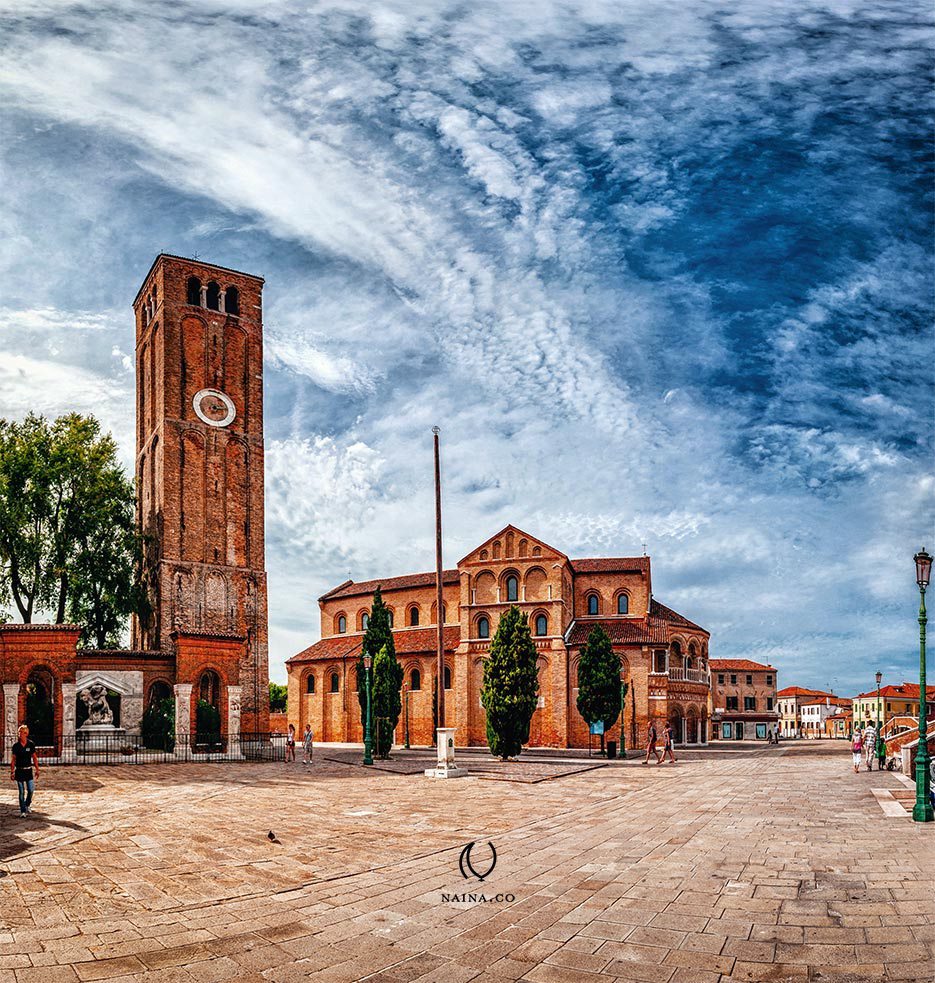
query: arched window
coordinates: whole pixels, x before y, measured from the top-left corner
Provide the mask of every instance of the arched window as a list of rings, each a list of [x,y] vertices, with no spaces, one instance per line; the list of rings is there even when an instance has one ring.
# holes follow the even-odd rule
[[[587,605],[588,615],[595,615],[599,614],[599,600],[598,595],[593,593],[587,596]]]
[[[548,620],[546,614],[538,614],[535,620],[535,634],[538,636],[545,636],[548,632]]]
[[[339,674],[336,672],[332,672],[330,678],[330,689],[331,693],[339,693],[340,683]]]
[[[341,615],[338,619],[338,633],[346,633],[347,627],[347,623],[345,615]]]
[[[443,624],[447,623],[447,606],[443,602],[442,609],[442,622]]]
[[[236,287],[231,286],[227,288],[225,296],[225,303],[226,313],[236,315],[240,315],[239,300],[239,292]]]
[[[618,594],[617,603],[617,613],[622,615],[628,613],[628,595],[624,593]]]
[[[169,684],[163,681],[156,681],[150,686],[148,704],[150,707],[172,697],[172,690]]]
[[[509,575],[506,580],[507,601],[518,601],[518,578],[513,575]]]
[[[220,706],[220,680],[217,673],[212,670],[207,670],[202,674],[199,686],[199,698],[217,708]]]
[[[421,688],[421,674],[419,669],[414,668],[411,672],[410,677],[410,689],[413,691],[419,691]]]
[[[477,632],[478,638],[485,639],[490,638],[490,624],[489,619],[485,616],[481,616],[477,622]]]
[[[55,681],[50,671],[46,669],[36,669],[31,672],[26,684],[26,723],[29,728],[29,738],[38,746],[53,744],[55,735],[54,717],[55,691]]]
[[[314,675],[310,673],[306,678],[306,694],[315,694],[315,679]]]
[[[390,609],[388,609],[387,614],[388,614],[389,626],[392,628],[394,625],[394,612]]]
[[[419,607],[414,606],[410,609],[409,618],[409,622],[410,626],[419,626]]]
[[[451,689],[451,672],[450,667],[446,665],[443,672],[443,686],[445,690]]]
[[[212,310],[218,311],[220,303],[220,288],[217,282],[212,281],[207,285],[206,300],[206,306]]]
[[[361,627],[364,632],[369,628],[369,614],[365,612],[361,617]]]
[[[187,288],[187,301],[188,305],[201,306],[201,283],[199,279],[193,276],[188,279]]]

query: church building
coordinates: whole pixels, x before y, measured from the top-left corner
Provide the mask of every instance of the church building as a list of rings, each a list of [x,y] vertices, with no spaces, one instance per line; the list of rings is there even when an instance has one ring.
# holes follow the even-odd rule
[[[623,716],[605,736],[619,741],[621,726],[627,747],[644,744],[650,719],[660,731],[666,719],[672,722],[678,743],[703,744],[708,740],[709,697],[708,632],[653,598],[649,556],[575,559],[510,524],[443,573],[445,726],[455,727],[458,746],[486,745],[485,712],[480,701],[484,662],[501,615],[514,603],[526,614],[538,655],[539,701],[531,723],[529,746],[588,747],[589,728],[576,709],[578,661],[591,629],[598,624],[607,631],[629,687]],[[362,733],[355,669],[376,588],[391,612],[396,653],[404,671],[404,708],[394,738],[402,744],[408,720],[410,744],[434,744],[433,721],[437,639],[436,578],[432,572],[341,584],[320,597],[321,640],[287,660],[289,717],[301,733],[308,722],[319,741],[361,741]]]

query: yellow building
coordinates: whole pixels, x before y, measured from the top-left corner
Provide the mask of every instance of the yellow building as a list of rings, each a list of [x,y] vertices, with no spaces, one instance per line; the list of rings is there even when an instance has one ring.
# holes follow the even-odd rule
[[[896,717],[918,717],[920,688],[918,684],[903,683],[898,685],[888,685],[881,688],[878,695],[876,690],[860,694],[853,700],[853,716],[854,726],[863,728],[869,723],[876,724],[878,718],[883,728],[888,721]],[[932,714],[935,710],[935,687],[927,687],[927,713]]]

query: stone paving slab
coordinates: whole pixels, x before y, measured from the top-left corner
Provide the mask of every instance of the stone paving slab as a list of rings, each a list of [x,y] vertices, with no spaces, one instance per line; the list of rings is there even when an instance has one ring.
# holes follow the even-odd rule
[[[322,980],[455,983],[584,981],[933,980],[935,829],[883,815],[873,789],[906,790],[893,774],[853,775],[847,749],[824,747],[697,757],[664,768],[614,761],[586,771],[561,756],[506,765],[471,756],[472,777],[439,783],[402,770],[363,769],[340,754],[318,755],[312,767],[278,764],[180,765],[45,769],[31,820],[18,819],[11,793],[0,820],[0,983],[112,980],[122,983]],[[476,870],[489,866],[488,841],[496,845],[497,865],[484,881],[462,879],[458,857],[470,841]],[[487,781],[485,768],[520,780]]]

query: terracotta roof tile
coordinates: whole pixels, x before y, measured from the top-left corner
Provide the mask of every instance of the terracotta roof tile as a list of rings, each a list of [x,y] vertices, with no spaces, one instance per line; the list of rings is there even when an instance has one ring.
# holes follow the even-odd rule
[[[712,671],[766,671],[776,673],[775,667],[758,663],[750,660],[742,659],[709,659],[709,666]]]
[[[601,618],[576,619],[571,626],[568,637],[568,645],[581,645],[585,643],[592,628],[596,625],[601,625],[615,644],[649,644],[668,645],[672,628],[686,628],[703,632],[707,634],[705,630],[654,599],[651,604],[650,615],[646,619],[623,618]]]
[[[287,664],[336,659],[353,656],[356,660],[359,653],[363,638],[363,633],[356,633],[352,635],[337,635],[324,638],[288,659]],[[402,628],[393,630],[394,645],[398,656],[436,652],[436,626],[420,628]],[[456,625],[444,627],[444,646],[446,652],[453,652],[460,642],[460,627]]]
[[[392,590],[407,589],[435,585],[436,575],[434,571],[373,580],[362,582],[347,581],[318,598],[321,601],[343,597],[372,596],[378,587],[384,592]],[[452,585],[460,583],[459,573],[457,569],[443,570],[443,585]]]
[[[639,557],[587,558],[577,559],[571,559],[569,563],[575,573],[612,572],[622,572],[631,571],[643,573],[648,571],[650,567],[650,558],[645,556]]]
[[[778,691],[777,698],[785,698],[803,696],[811,696],[828,697],[835,701],[839,698],[834,694],[823,691],[794,686],[790,686]]]
[[[880,692],[881,698],[900,699],[918,699],[920,690],[919,683],[905,683],[881,687]],[[878,693],[875,689],[858,695],[855,699],[875,699]],[[935,698],[935,687],[926,686],[927,700]]]

